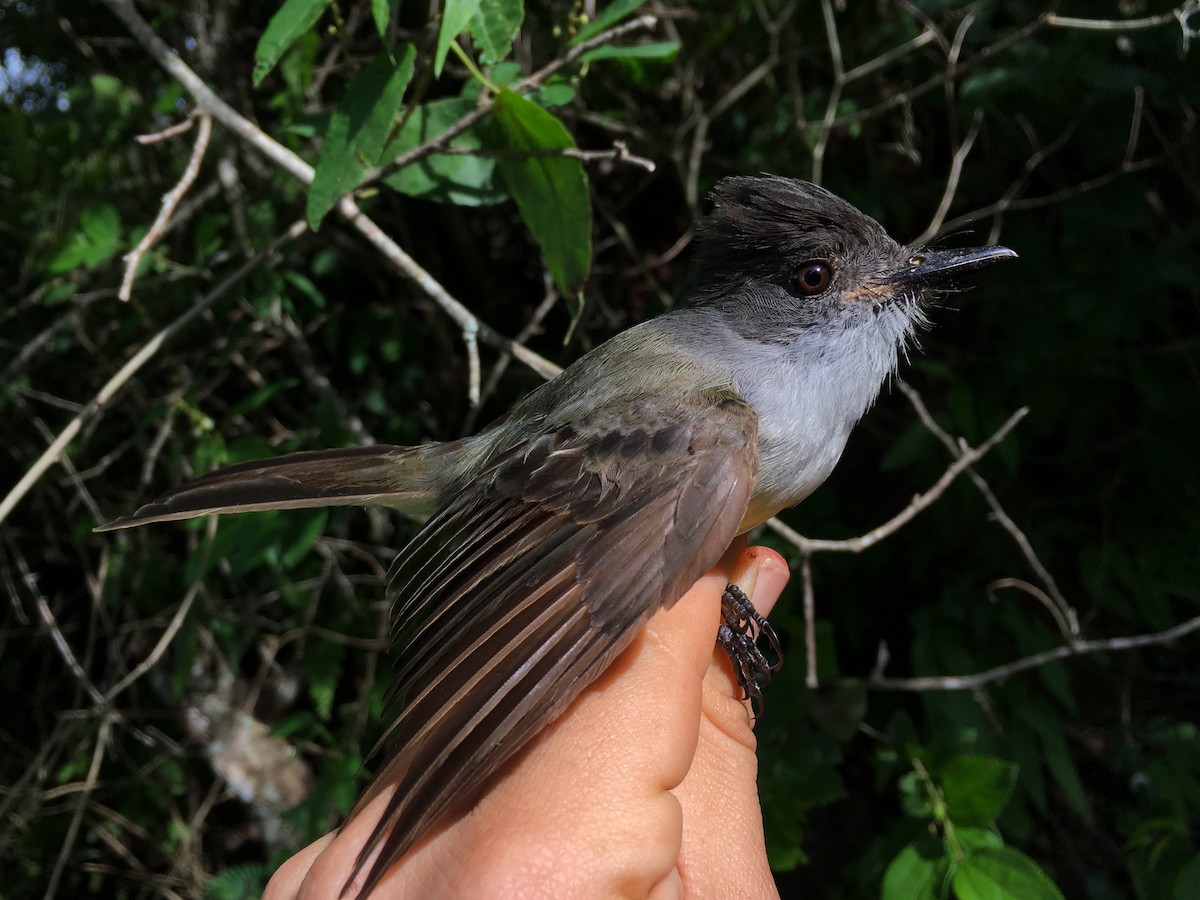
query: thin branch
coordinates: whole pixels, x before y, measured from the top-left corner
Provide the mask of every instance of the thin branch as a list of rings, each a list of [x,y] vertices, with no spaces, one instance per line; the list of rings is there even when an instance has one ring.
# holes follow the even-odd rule
[[[221,298],[285,244],[305,233],[307,227],[304,221],[298,221],[256,256],[242,265],[213,290],[204,296],[145,343],[141,349],[104,384],[100,390],[67,425],[8,493],[0,503],[0,523],[4,520],[30,489],[59,458],[69,443],[80,431],[85,423],[101,411],[105,406],[139,369],[155,356],[165,343]]]
[[[583,162],[591,162],[608,160],[628,163],[651,173],[656,171],[656,164],[653,160],[633,154],[625,142],[616,139],[611,150],[583,150],[576,148],[567,148],[536,150],[520,150],[504,148],[447,147],[436,152],[442,155],[448,155],[482,157],[518,157],[523,158],[546,157],[560,157],[577,159]]]
[[[125,271],[118,294],[119,299],[127,302],[130,298],[137,269],[144,255],[164,234],[173,213],[181,200],[196,179],[212,133],[212,118],[202,111],[198,116],[199,122],[197,137],[189,159],[177,184],[164,195],[159,212],[151,226],[133,250],[124,257]]]
[[[924,232],[915,240],[915,244],[924,244],[940,232],[943,223],[956,194],[964,164],[978,136],[983,119],[982,110],[977,110],[970,129],[960,145],[954,152],[950,170],[939,206]]]
[[[805,686],[815,690],[819,686],[816,636],[815,629],[815,606],[814,587],[810,554],[802,554],[801,571],[806,659]]]
[[[145,659],[105,693],[104,699],[110,703],[127,688],[146,674],[157,663],[172,641],[186,618],[203,583],[198,580],[193,582],[168,626]],[[205,566],[201,564],[196,571],[202,571]],[[210,517],[210,522],[215,522],[215,517]],[[206,551],[211,545],[211,540],[206,546]]]
[[[1022,591],[1037,600],[1050,614],[1064,638],[1070,643],[1078,640],[1080,632],[1077,616],[1067,614],[1073,611],[1068,607],[1066,613],[1051,596],[1039,587],[1021,579],[1009,577],[996,580],[989,584],[986,589],[989,600],[997,601],[996,590],[1010,588]]]
[[[1145,647],[1169,644],[1200,630],[1200,615],[1161,632],[1094,640],[1083,640],[1042,652],[971,675],[903,678],[871,677],[863,682],[867,687],[878,690],[901,691],[943,691],[974,690],[990,683],[1003,680],[1019,673],[1044,666],[1053,662],[1077,656],[1103,652],[1122,652]]]
[[[80,664],[58,625],[57,620],[45,599],[39,596],[35,602],[39,615],[63,661],[79,683],[98,706],[108,706],[105,697],[92,682]]]
[[[182,121],[167,127],[157,132],[138,135],[133,139],[140,144],[147,145],[164,141],[183,134],[191,130],[195,121],[195,117],[190,115]]]
[[[105,750],[111,730],[113,718],[106,716],[101,722],[83,791],[72,817],[64,839],[62,848],[56,862],[43,897],[47,900],[55,896],[59,882],[78,834],[85,808],[98,780],[100,768],[105,755]]]
[[[1037,555],[1025,534],[1007,514],[985,480],[977,472],[970,470],[968,475],[991,509],[993,518],[1014,540],[1028,564],[1040,580],[1070,626],[1068,630],[1074,637],[1079,635],[1078,617],[1059,589],[1053,577]],[[952,456],[959,456],[961,449],[949,434],[937,424],[928,410],[918,392],[902,380],[898,378],[897,386],[913,406],[923,424],[948,450]]]
[[[470,322],[463,328],[463,337],[468,356],[468,398],[472,408],[477,408],[481,401],[481,370],[478,347],[478,326],[476,322]]]
[[[777,519],[770,519],[766,524],[795,545],[803,555],[818,552],[841,552],[860,553],[894,533],[935,502],[956,478],[1000,443],[1030,410],[1026,407],[1022,407],[1012,414],[1009,418],[992,436],[975,448],[965,448],[962,453],[947,469],[929,490],[914,497],[911,503],[891,519],[861,536],[844,540],[816,539],[805,537]]]
[[[825,154],[834,126],[837,110],[845,84],[845,74],[839,39],[831,0],[822,0],[821,5],[825,30],[835,78],[831,87],[820,129],[819,137],[812,151],[812,170],[811,179],[814,183],[821,184]]]
[[[1046,24],[1052,27],[1096,31],[1118,31],[1137,30],[1157,27],[1177,21],[1186,29],[1186,19],[1200,7],[1198,0],[1189,0],[1175,9],[1167,13],[1135,19],[1121,20],[1105,20],[1063,16],[1052,13],[1045,15]]]
[[[338,203],[339,212],[391,262],[404,274],[412,280],[427,294],[462,328],[475,327],[480,338],[509,352],[544,378],[552,378],[561,371],[559,367],[530,350],[508,339],[478,319],[388,236],[378,225],[361,211],[350,194],[346,194]]]

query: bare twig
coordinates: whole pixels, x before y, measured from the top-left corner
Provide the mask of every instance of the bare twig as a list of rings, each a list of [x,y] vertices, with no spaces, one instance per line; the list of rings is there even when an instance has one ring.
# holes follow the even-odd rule
[[[195,116],[190,115],[182,121],[154,133],[143,134],[135,136],[134,140],[143,145],[147,145],[164,141],[188,132],[194,126]]]
[[[171,643],[187,616],[203,583],[197,579],[190,586],[171,621],[147,657],[104,694],[104,699],[109,703],[131,685],[142,677],[157,663]],[[210,531],[215,525],[216,517],[210,517]],[[202,571],[205,566],[201,565],[196,571]],[[211,547],[211,540],[206,546]]]
[[[162,236],[177,206],[197,177],[212,131],[212,118],[202,111],[198,116],[199,126],[196,140],[189,159],[177,184],[164,195],[159,212],[151,226],[133,250],[124,256],[125,270],[118,296],[122,301],[129,301],[137,269],[144,255]]]
[[[806,661],[805,684],[810,689],[815,689],[819,686],[817,652],[815,628],[815,603],[813,579],[810,554],[804,553],[801,559],[801,578],[802,582],[805,644],[806,652]]]
[[[940,203],[925,231],[916,239],[915,244],[924,244],[939,233],[945,218],[956,194],[963,166],[978,136],[983,117],[982,110],[977,110],[970,129],[954,153],[949,173]]]
[[[821,125],[818,139],[812,150],[812,169],[811,180],[818,184],[822,181],[825,153],[831,136],[838,107],[846,79],[839,38],[831,0],[822,0],[821,6],[826,35],[834,76]]]
[[[541,150],[519,150],[504,148],[448,147],[435,152],[443,155],[486,157],[560,157],[576,159],[585,162],[591,162],[608,160],[628,163],[649,172],[656,172],[656,164],[653,160],[633,154],[623,141],[615,140],[611,150],[583,150],[576,148],[565,148]]]
[[[231,290],[256,268],[274,255],[280,247],[304,233],[308,228],[302,220],[294,224],[254,258],[246,262],[214,289],[204,296],[145,343],[141,349],[104,384],[100,390],[68,424],[0,502],[0,523],[4,520],[30,489],[60,456],[70,442],[90,419],[100,412],[113,397],[143,365],[156,355],[166,342]]]
[[[987,586],[987,596],[994,601],[998,599],[995,592],[1000,589],[1009,588],[1020,590],[1037,600],[1050,614],[1064,638],[1070,643],[1079,640],[1079,627],[1077,618],[1068,607],[1066,613],[1052,597],[1039,587],[1021,579],[1011,577],[995,580]]]
[[[98,732],[91,761],[81,796],[78,801],[65,836],[62,847],[49,880],[43,897],[47,900],[55,896],[59,882],[78,834],[84,811],[98,780],[100,768],[104,758],[113,720],[109,715],[102,719]]]
[[[560,371],[559,367],[530,350],[508,339],[478,319],[388,236],[375,222],[361,212],[351,195],[344,195],[338,203],[339,212],[399,270],[413,281],[440,306],[462,328],[475,327],[480,338],[509,352],[544,378],[552,378]]]
[[[1045,23],[1052,27],[1097,31],[1118,31],[1137,30],[1157,27],[1176,21],[1187,31],[1187,18],[1200,8],[1199,0],[1188,0],[1177,8],[1167,13],[1135,19],[1119,20],[1107,20],[1062,16],[1052,13],[1045,15]]]
[[[1081,640],[1013,661],[972,675],[952,676],[937,676],[906,678],[871,677],[864,682],[870,689],[900,691],[943,691],[974,690],[990,683],[1003,680],[1022,672],[1041,667],[1060,660],[1099,652],[1121,652],[1145,647],[1169,644],[1200,630],[1200,615],[1166,630],[1158,632],[1096,640]]]
[[[1011,430],[1028,414],[1028,407],[1022,407],[1012,414],[1009,418],[992,436],[975,448],[964,448],[963,452],[946,470],[930,489],[914,497],[908,505],[891,519],[861,536],[843,540],[814,539],[803,536],[777,519],[768,520],[767,525],[798,547],[801,553],[806,555],[816,552],[843,552],[860,553],[894,533],[935,502],[959,475],[984,456],[1008,435]]]
[[[477,408],[481,401],[481,370],[478,347],[478,324],[472,320],[463,329],[463,337],[468,357],[468,398],[472,408]]]
[[[1068,632],[1077,637],[1080,633],[1076,614],[1059,589],[1053,577],[1038,557],[1027,537],[1006,513],[986,481],[973,469],[968,472],[968,476],[982,495],[992,511],[992,516],[1010,535],[1021,551],[1028,564],[1040,580],[1060,611],[1062,618],[1069,623]],[[902,380],[898,379],[896,384],[913,406],[923,424],[947,449],[952,455],[961,458],[961,448],[948,433],[938,425],[929,412],[918,392]]]

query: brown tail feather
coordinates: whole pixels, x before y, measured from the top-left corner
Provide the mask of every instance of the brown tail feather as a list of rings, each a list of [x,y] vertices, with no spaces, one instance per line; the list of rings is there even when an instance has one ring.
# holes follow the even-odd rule
[[[376,445],[293,453],[273,459],[242,463],[206,474],[163,495],[129,515],[94,529],[103,532],[161,522],[187,519],[208,514],[345,505],[389,505],[413,513],[432,513],[440,501],[449,471],[455,468],[447,459],[440,465],[430,465],[435,458],[443,458],[460,450],[463,441],[407,447]]]

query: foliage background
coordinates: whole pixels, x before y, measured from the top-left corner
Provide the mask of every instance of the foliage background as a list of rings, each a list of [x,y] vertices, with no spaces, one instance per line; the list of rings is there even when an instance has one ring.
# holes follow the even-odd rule
[[[613,158],[589,160],[593,257],[582,305],[559,297],[515,205],[454,205],[376,187],[359,205],[481,320],[563,365],[615,331],[669,306],[686,287],[687,240],[704,191],[722,175],[763,171],[819,179],[910,240],[950,201],[941,231],[960,244],[1001,240],[1022,255],[944,308],[905,375],[943,428],[977,445],[1022,405],[1030,415],[976,468],[1054,579],[1040,579],[969,479],[959,479],[927,512],[867,552],[812,555],[821,689],[806,691],[800,576],[775,617],[791,653],[760,728],[768,835],[785,897],[941,896],[947,871],[979,849],[1033,860],[1072,898],[1200,896],[1200,684],[1195,635],[1167,643],[1164,632],[1200,617],[1200,327],[1200,72],[1196,8],[1155,2],[714,2],[649,4],[658,23],[617,43],[677,42],[679,52],[626,53],[567,67],[542,95],[581,148],[607,150],[619,139],[656,171]],[[381,573],[412,524],[354,510],[256,515],[99,538],[90,529],[193,473],[246,458],[373,439],[402,444],[457,436],[500,414],[539,377],[521,364],[506,365],[479,410],[468,401],[468,355],[460,327],[334,213],[173,337],[85,426],[0,525],[3,582],[0,861],[10,895],[234,896],[254,891],[283,855],[335,823],[360,785],[359,765],[376,732],[386,664]],[[1,398],[6,484],[14,484],[134,351],[305,214],[305,188],[219,124],[173,226],[146,258],[128,304],[115,298],[128,252],[185,166],[197,131],[145,146],[133,138],[183,120],[193,103],[104,5],[1,2],[0,133]],[[231,106],[312,164],[346,85],[387,46],[416,45],[415,91],[427,100],[454,97],[473,79],[455,55],[433,76],[437,16],[404,3],[378,32],[379,3],[337,2],[254,87],[255,48],[277,4],[211,0],[144,6],[155,32]],[[831,481],[785,520],[806,535],[848,539],[881,523],[940,477],[950,456],[895,390],[864,421]],[[1075,656],[967,691],[886,690],[874,672],[881,641],[890,649],[886,677],[973,674],[1065,643],[1038,594],[1056,585],[1091,639],[1158,634],[1141,648]],[[583,11],[571,2],[530,3],[511,58],[528,74],[563,53]],[[1052,15],[1107,20],[1112,28],[1083,27]],[[481,347],[485,384],[499,354]],[[796,547],[764,534],[797,563]]]

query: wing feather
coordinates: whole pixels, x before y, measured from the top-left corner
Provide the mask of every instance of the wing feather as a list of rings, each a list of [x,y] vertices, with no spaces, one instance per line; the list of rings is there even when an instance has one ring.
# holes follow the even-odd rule
[[[237,464],[205,474],[163,495],[131,514],[96,528],[102,532],[161,522],[186,519],[208,514],[347,505],[390,505],[412,513],[432,512],[441,500],[438,457],[447,457],[457,452],[464,442],[455,442],[408,447],[377,444],[339,449],[297,452],[272,459]]]
[[[392,690],[398,717],[389,732],[396,738],[374,780],[351,813],[353,817],[391,783],[397,788],[360,856],[347,890],[375,849],[380,853],[365,874],[362,892],[367,895],[394,863],[444,817],[472,802],[498,769],[606,669],[655,610],[672,604],[718,559],[737,532],[751,494],[757,462],[754,413],[731,392],[713,392],[669,402],[640,400],[635,407],[615,403],[591,412],[586,423],[544,423],[542,433],[496,454],[474,480],[435,515],[397,559],[388,578],[395,605],[394,641],[402,661]]]

